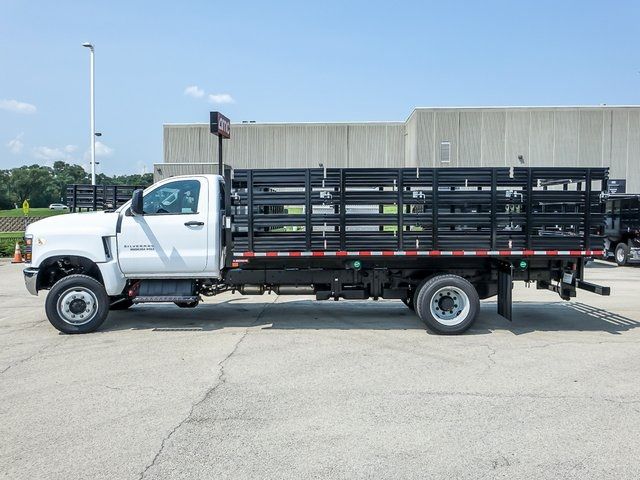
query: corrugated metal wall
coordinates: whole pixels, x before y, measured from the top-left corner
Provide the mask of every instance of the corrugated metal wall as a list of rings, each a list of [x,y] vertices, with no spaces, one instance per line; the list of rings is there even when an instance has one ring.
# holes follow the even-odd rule
[[[263,168],[316,167],[321,163],[330,167],[399,167],[404,165],[404,142],[405,124],[400,122],[390,123],[318,124],[234,124],[231,128],[231,139],[224,142],[224,162],[238,168]],[[217,137],[210,134],[208,125],[196,124],[192,125],[164,125],[164,163],[217,163]]]
[[[610,178],[627,178],[627,191],[640,192],[640,107],[601,107],[499,108],[454,108],[448,109],[434,108],[416,109],[406,123],[406,166],[450,166],[441,162],[439,155],[441,142],[451,142],[451,166],[611,166]]]
[[[225,142],[225,162],[237,168],[264,168],[315,167],[322,163],[331,167],[468,166],[552,166],[556,165],[611,166],[610,178],[627,178],[627,191],[640,192],[640,107],[562,107],[536,108],[516,107],[494,108],[421,108],[414,110],[406,122],[304,124],[232,124],[232,139]],[[206,124],[164,125],[164,163],[210,164],[217,162],[217,138],[210,134]],[[193,168],[176,166],[164,172],[193,173]],[[443,151],[448,152],[449,163],[442,163]],[[156,167],[156,179],[168,176],[159,174]],[[444,150],[442,142],[450,143]]]

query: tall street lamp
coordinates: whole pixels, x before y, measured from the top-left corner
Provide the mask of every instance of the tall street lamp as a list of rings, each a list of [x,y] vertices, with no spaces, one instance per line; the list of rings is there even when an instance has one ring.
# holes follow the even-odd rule
[[[95,172],[95,129],[95,105],[94,82],[94,46],[90,43],[87,42],[82,44],[83,47],[89,48],[90,52],[90,138],[91,160],[91,184],[96,185]]]

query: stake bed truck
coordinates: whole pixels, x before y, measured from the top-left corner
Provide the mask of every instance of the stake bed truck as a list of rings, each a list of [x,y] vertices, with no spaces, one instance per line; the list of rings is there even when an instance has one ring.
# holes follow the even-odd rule
[[[431,168],[226,170],[225,175],[196,175],[170,178],[133,193],[131,200],[115,211],[72,214],[48,218],[30,225],[26,233],[28,267],[23,271],[28,291],[48,290],[45,313],[53,326],[64,333],[83,333],[97,330],[111,311],[146,302],[172,302],[183,308],[196,307],[203,297],[230,291],[260,295],[266,293],[315,295],[316,299],[398,299],[414,310],[432,331],[444,334],[460,334],[470,327],[479,313],[479,300],[496,296],[498,313],[510,320],[512,316],[511,294],[514,280],[535,283],[536,288],[555,291],[566,301],[575,296],[577,288],[608,296],[609,289],[584,280],[585,260],[604,255],[604,193],[608,174],[606,168],[504,168]]]
[[[618,265],[622,266],[627,264],[640,262],[640,195],[634,194],[613,194],[608,197],[606,204],[605,227],[605,248],[607,257],[613,257]]]

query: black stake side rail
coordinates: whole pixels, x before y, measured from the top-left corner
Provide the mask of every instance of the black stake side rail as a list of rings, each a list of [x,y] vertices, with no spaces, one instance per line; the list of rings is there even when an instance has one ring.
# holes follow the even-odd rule
[[[453,252],[463,256],[465,251],[486,252],[588,252],[601,250],[603,246],[604,208],[601,193],[606,191],[608,168],[502,168],[296,169],[234,170],[231,196],[233,254],[237,257],[268,253],[272,256],[300,252],[371,252],[388,255],[398,252]]]
[[[67,205],[72,212],[82,209],[93,210],[114,209],[119,207],[131,199],[132,194],[134,190],[147,188],[139,185],[134,186],[126,185],[96,185],[76,184],[67,186],[66,193]]]

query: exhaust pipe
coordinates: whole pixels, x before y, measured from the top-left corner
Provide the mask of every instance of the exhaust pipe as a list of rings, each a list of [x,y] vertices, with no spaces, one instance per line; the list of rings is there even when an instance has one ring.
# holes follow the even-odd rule
[[[315,295],[315,288],[312,286],[285,285],[284,285],[273,287],[273,291],[280,295]]]
[[[279,295],[315,295],[315,288],[312,286],[284,285],[279,285],[271,288],[272,291]],[[238,288],[239,292],[244,295],[263,295],[265,291],[265,285],[243,285]]]

